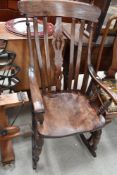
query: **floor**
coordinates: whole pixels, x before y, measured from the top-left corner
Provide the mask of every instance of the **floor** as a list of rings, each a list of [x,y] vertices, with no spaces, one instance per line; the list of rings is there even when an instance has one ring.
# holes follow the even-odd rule
[[[104,128],[100,144],[99,144],[97,152],[97,158],[93,158],[88,151],[81,141],[78,135],[74,136],[72,136],[60,139],[46,139],[40,159],[40,162],[36,171],[32,171],[31,150],[31,138],[29,137],[25,137],[27,138],[22,137],[15,139],[14,140],[14,147],[16,162],[15,160],[15,165],[3,167],[1,165],[0,170],[0,175],[31,175],[35,174],[44,175],[111,175],[117,175],[117,133],[116,135],[117,129],[117,120],[116,118],[113,122]],[[26,106],[19,117],[16,122],[16,125],[23,124],[31,124],[30,106]],[[14,114],[14,111],[10,111],[10,113]],[[14,118],[10,118],[11,121]]]

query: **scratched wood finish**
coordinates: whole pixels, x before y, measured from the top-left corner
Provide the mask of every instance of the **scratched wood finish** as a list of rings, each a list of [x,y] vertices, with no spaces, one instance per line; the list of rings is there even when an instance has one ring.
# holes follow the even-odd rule
[[[20,68],[21,66],[21,70],[17,75],[18,77],[21,81],[15,88],[16,91],[27,90],[29,90],[29,84],[28,75],[27,71],[29,66],[29,54],[27,42],[25,37],[21,37],[13,34],[7,31],[6,31],[4,22],[1,22],[0,25],[0,39],[4,39],[8,40],[7,48],[5,49],[12,51],[16,53],[15,65],[16,63]],[[113,37],[108,37],[108,43],[104,44],[104,47],[102,55],[101,63],[99,68],[102,72],[102,70],[107,71],[109,68],[111,64],[112,60],[112,53]],[[80,73],[83,73],[84,69],[84,65],[87,53],[87,48],[84,46],[83,45],[81,64],[80,68]],[[97,61],[97,57],[99,46],[99,42],[98,45],[94,46],[92,56],[92,62],[93,66],[95,66]],[[38,81],[39,85],[40,83],[41,85],[40,80],[38,67],[38,63],[36,59],[35,61],[35,68],[36,74]],[[53,49],[50,48],[52,47],[51,40],[53,38],[49,38],[50,57],[52,61],[53,55]],[[53,79],[53,72],[54,68],[53,64],[51,64],[51,79]],[[83,44],[87,44],[87,39],[84,35],[83,42]],[[40,42],[41,44],[41,50],[43,49],[44,51],[43,44],[43,40],[42,38]],[[70,26],[67,22],[66,26],[66,30],[67,28],[70,32]],[[76,42],[78,40],[76,35],[75,34],[75,38]],[[69,57],[67,55],[66,62],[67,62]],[[76,57],[76,54],[78,53],[75,53],[74,57]],[[69,49],[70,48],[66,49],[69,50]],[[18,45],[18,50],[17,48]],[[33,43],[34,45],[34,42]],[[34,53],[35,55],[35,52]],[[44,58],[44,55],[43,56]]]
[[[26,15],[26,23],[27,27],[29,51],[30,55],[29,75],[30,87],[32,98],[33,105],[34,109],[33,123],[33,127],[36,134],[33,135],[33,145],[35,142],[35,146],[33,148],[33,168],[36,168],[36,164],[42,148],[42,136],[49,137],[61,137],[66,136],[77,133],[83,133],[87,131],[92,133],[90,141],[84,139],[84,137],[81,137],[84,142],[88,147],[93,156],[95,156],[95,150],[100,139],[101,133],[101,128],[105,125],[105,120],[102,114],[97,112],[97,111],[93,109],[88,98],[86,96],[86,92],[88,84],[89,72],[94,81],[109,94],[111,98],[114,98],[104,86],[100,82],[96,76],[93,70],[91,63],[91,50],[93,34],[93,30],[94,22],[97,22],[100,14],[100,10],[96,7],[89,4],[71,1],[58,0],[58,1],[45,0],[45,1],[26,1],[20,1],[18,5],[21,13]],[[65,78],[63,74],[63,58],[65,46],[65,39],[63,34],[62,17],[71,17],[71,31],[70,52],[68,76],[66,92],[63,85],[63,79]],[[87,52],[87,56],[85,60],[83,82],[81,88],[81,92],[78,88],[81,60],[83,41],[83,36],[85,28],[85,23],[86,25],[88,20],[91,25],[89,33],[89,36]],[[52,58],[49,54],[50,52],[48,45],[48,36],[46,28],[49,16],[54,16],[56,21],[53,36],[52,45],[51,49],[53,49],[54,55]],[[41,16],[43,20],[44,30],[44,49],[40,49],[40,39],[38,35],[37,25],[39,16]],[[77,50],[78,50],[75,63],[73,61],[74,52],[75,34],[75,26],[79,23],[79,39],[77,45]],[[28,17],[33,17],[34,34],[35,48],[37,57],[34,56],[34,52],[33,48],[29,22]],[[38,61],[41,84],[41,89],[39,89],[36,78],[35,66],[34,61],[36,58]],[[54,77],[52,80],[51,74],[52,70],[54,73]],[[73,64],[75,64],[75,69],[73,71]],[[43,61],[43,50],[45,57]],[[74,78],[72,81],[73,75],[72,77],[74,71]],[[40,137],[40,143],[37,142]]]
[[[39,90],[35,75],[35,66],[34,62],[35,58],[33,53],[33,49],[31,36],[30,31],[30,25],[28,21],[28,18],[26,18],[27,29],[28,35],[28,40],[30,55],[29,78],[32,97],[35,112],[43,112],[47,110],[46,105],[43,104],[43,99],[41,96],[41,94],[49,92],[53,89],[49,87],[54,84],[56,92],[57,91],[61,91],[62,89],[62,84],[63,72],[62,68],[63,64],[63,49],[65,45],[64,37],[62,31],[63,30],[62,25],[62,16],[69,17],[70,15],[72,19],[71,30],[71,36],[72,34],[71,41],[70,57],[69,78],[67,90],[69,91],[73,89],[73,90],[77,90],[79,73],[80,72],[81,56],[82,52],[83,36],[85,25],[85,21],[88,20],[91,22],[97,21],[100,14],[100,10],[96,7],[88,4],[79,3],[79,2],[57,1],[56,2],[52,1],[44,1],[43,7],[41,3],[41,1],[34,1],[29,3],[29,1],[22,1],[18,4],[20,12],[26,14],[26,16],[34,16],[34,22],[33,20],[34,29],[34,33],[35,45],[37,54],[37,58],[39,65],[39,69],[42,88],[42,91]],[[56,16],[56,20],[55,29],[53,36],[52,44],[54,52],[54,57],[50,58],[49,54],[48,39],[48,35],[46,29],[47,21],[47,17],[51,15]],[[45,60],[46,61],[43,61],[42,54],[40,46],[40,39],[38,35],[37,29],[37,25],[38,21],[36,16],[38,15],[43,16],[44,34]],[[75,77],[74,82],[72,82],[72,74],[73,70],[72,69],[73,63],[74,47],[75,27],[76,23],[80,25],[78,48],[77,58],[75,72]],[[88,78],[87,74],[88,72],[87,62],[86,60],[85,67],[85,73],[83,83],[83,91],[81,91],[85,94],[87,86]],[[54,74],[54,78],[52,83],[51,79],[51,66],[53,66]],[[56,3],[64,9],[61,13],[61,8],[56,9],[57,7]],[[90,10],[92,9],[92,14],[88,13],[90,8]],[[68,11],[68,7],[72,7],[71,8],[70,12]],[[91,38],[90,36],[89,44],[91,44],[91,41],[92,37]],[[64,133],[60,136],[67,135],[68,134],[63,132]],[[82,11],[79,15],[78,10],[78,9]],[[61,122],[65,120],[61,117]],[[80,20],[75,20],[74,16],[75,17]],[[52,134],[53,130],[51,127],[52,133],[51,131]],[[77,12],[76,10],[75,6],[76,8],[77,6]],[[93,17],[92,19],[92,15],[94,13]],[[90,49],[89,47],[89,53],[90,51],[91,47]],[[101,125],[101,120],[100,122],[100,127]],[[73,88],[72,89],[72,85],[73,83]],[[49,102],[46,103],[49,105]],[[46,12],[46,16],[45,18],[45,14]],[[88,52],[88,56],[90,55]],[[64,109],[60,109],[63,110],[64,112]],[[53,108],[54,110],[54,105]],[[52,121],[55,122],[57,121]]]
[[[43,125],[39,126],[38,127],[39,132],[43,135],[47,137],[51,136],[52,137],[59,137],[63,135],[68,135],[76,133],[81,133],[91,131],[95,129],[95,130],[100,128],[104,125],[105,121],[102,116],[98,116],[94,110],[90,107],[89,100],[85,97],[79,93],[61,93],[57,94],[49,94],[43,97],[44,103],[46,107],[45,113],[44,116],[44,120]],[[88,112],[84,112],[84,108],[86,111]],[[64,109],[63,111],[63,107],[64,105]],[[89,115],[90,113],[90,117]]]
[[[78,18],[94,22],[97,22],[98,17],[101,12],[100,9],[95,6],[91,6],[90,4],[82,3],[78,3],[74,1],[74,3],[73,3],[70,1],[57,0],[57,1],[50,0],[48,4],[48,1],[35,1],[32,3],[27,0],[25,1],[19,2],[18,7],[19,9],[22,14],[27,14],[28,17],[39,16],[55,16],[55,12],[56,12],[56,16],[63,17]],[[62,6],[62,8],[58,8],[61,6]],[[72,7],[71,9],[69,8]]]
[[[116,95],[113,93],[98,80],[91,65],[91,47],[93,35],[93,22],[97,21],[100,14],[100,10],[96,7],[92,5],[69,1],[57,1],[56,3],[65,10],[61,11],[61,8],[55,9],[57,8],[55,2],[51,1],[44,1],[43,7],[40,1],[35,1],[31,2],[27,1],[28,0],[19,2],[19,8],[20,12],[26,14],[27,16],[34,17],[34,27],[35,39],[35,43],[39,65],[41,83],[42,87],[42,93],[45,93],[50,90],[50,86],[54,84],[56,91],[60,91],[62,86],[62,82],[63,74],[62,70],[63,62],[63,55],[64,40],[62,30],[62,19],[60,16],[67,17],[71,16],[72,20],[71,29],[71,34],[70,59],[70,63],[68,75],[68,83],[67,90],[72,90],[72,88],[77,91],[78,87],[78,80],[80,69],[82,49],[83,40],[83,36],[86,20],[92,22],[90,31],[89,40],[88,52],[84,68],[85,68],[83,82],[81,88],[82,93],[85,94],[87,88],[89,76],[88,71],[95,82],[102,88],[107,92],[116,104]],[[30,60],[29,77],[32,96],[35,112],[43,111],[46,110],[46,106],[44,110],[43,100],[41,96],[41,92],[38,87],[37,81],[35,77],[35,69],[34,60],[35,60],[33,52],[32,41],[30,33],[30,28],[29,23],[27,17],[27,26],[30,56]],[[55,30],[53,35],[53,39],[52,43],[54,52],[55,54],[53,59],[51,60],[49,54],[48,39],[48,35],[46,29],[47,21],[47,17],[52,15],[57,17],[56,19]],[[43,16],[44,34],[45,60],[43,62],[42,54],[40,46],[40,39],[37,32],[37,17],[34,15]],[[73,63],[74,48],[75,36],[75,27],[76,23],[80,25],[79,29],[79,33],[78,50],[75,69],[75,76],[74,81],[72,81]],[[51,85],[51,68],[52,64],[54,69],[54,80]],[[81,8],[81,13],[77,13],[75,6],[80,10]],[[69,5],[71,8],[70,13],[68,10]],[[88,13],[92,8],[92,14]],[[75,17],[80,20],[75,21]],[[33,84],[35,84],[35,89],[33,85]],[[93,13],[93,18],[91,17]]]

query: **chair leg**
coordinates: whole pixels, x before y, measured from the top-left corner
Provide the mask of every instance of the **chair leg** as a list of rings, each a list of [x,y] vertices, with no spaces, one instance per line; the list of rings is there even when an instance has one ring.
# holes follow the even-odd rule
[[[98,130],[93,132],[92,131],[90,138],[87,139],[84,135],[85,134],[80,134],[80,137],[84,144],[85,144],[89,151],[92,155],[94,157],[96,157],[96,152],[95,152],[97,148],[97,146],[100,140],[102,132],[102,130]]]
[[[100,130],[98,130],[94,132],[92,132],[92,137],[91,135],[92,139],[89,140],[89,141],[90,146],[92,142],[92,146],[93,150],[96,150],[97,148],[97,146],[100,140],[102,132],[101,128]]]
[[[37,163],[39,160],[39,156],[40,156],[43,144],[43,140],[44,140],[42,135],[38,133],[37,128],[37,126],[35,118],[33,116],[32,123],[32,131],[33,129],[32,138],[32,157],[33,169],[36,169],[37,167]]]

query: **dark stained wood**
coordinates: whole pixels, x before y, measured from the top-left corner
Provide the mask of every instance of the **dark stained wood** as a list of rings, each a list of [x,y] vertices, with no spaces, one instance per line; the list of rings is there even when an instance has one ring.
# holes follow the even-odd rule
[[[106,41],[110,26],[112,22],[112,21],[117,20],[117,16],[115,15],[111,17],[108,21],[103,35],[100,46],[97,58],[97,62],[96,66],[97,64],[96,69],[96,73],[98,71],[100,66],[103,52],[104,46],[105,41]]]
[[[0,0],[0,21],[5,21],[16,18],[16,17],[20,17],[21,15],[19,13],[17,5],[18,0]]]
[[[63,53],[64,42],[62,30],[62,21],[61,17],[58,17],[56,18],[55,31],[53,35],[53,40],[52,42],[54,50],[55,55],[54,57],[55,73],[55,82],[57,90],[60,90],[61,89],[61,85],[62,73],[61,68],[63,64],[63,58],[62,51]]]
[[[91,59],[90,61],[91,53],[90,54],[88,58],[89,70],[90,74],[97,83],[100,84],[101,88],[104,89],[104,90],[114,102],[116,105],[117,103],[117,94],[111,89],[110,88],[108,85],[104,84],[96,74],[96,73],[99,69],[101,63],[102,55],[104,47],[104,44],[106,40],[109,30],[110,24],[111,26],[112,21],[117,20],[117,16],[115,16],[117,15],[113,16],[108,20],[105,30],[104,34],[102,38],[100,46],[99,51],[97,58],[97,65],[96,70],[95,72],[91,65]]]
[[[7,8],[8,3],[6,2],[8,1],[2,0],[1,0],[0,5],[0,9]]]
[[[73,17],[72,22],[71,31],[71,35],[70,50],[70,55],[69,70],[68,85],[69,91],[71,88],[72,82],[73,72],[73,68],[74,54],[74,50],[75,36],[75,20]]]
[[[8,4],[7,2],[8,6],[8,8],[13,10],[17,10],[18,12],[17,2],[19,1],[15,0],[8,0]]]
[[[35,77],[34,71],[31,69],[29,69],[29,77],[30,87],[33,103],[34,107],[34,111],[37,112],[44,112],[44,108],[43,101],[40,90],[39,89],[37,81]]]
[[[102,132],[102,130],[98,130],[94,132],[91,132],[91,136],[89,137],[88,142],[86,138],[83,134],[80,134],[80,137],[84,144],[85,144],[89,151],[92,155],[94,157],[96,157],[96,152],[95,151],[97,148],[97,144],[99,143]],[[93,149],[91,149],[92,146]]]
[[[33,140],[33,168],[36,168],[37,163],[42,147],[43,142],[42,141],[44,136],[47,137],[60,137],[67,136],[72,134],[89,132],[93,132],[91,139],[87,140],[88,146],[94,153],[100,138],[99,133],[101,133],[96,130],[101,130],[105,123],[105,119],[103,115],[95,110],[86,96],[86,91],[88,84],[89,76],[89,72],[93,80],[108,93],[108,89],[102,85],[97,76],[94,72],[91,63],[91,52],[94,24],[94,22],[97,22],[100,14],[100,10],[96,7],[89,4],[71,1],[58,0],[58,1],[47,0],[42,2],[43,1],[29,1],[20,1],[18,5],[20,12],[28,17],[33,17],[35,48],[36,50],[40,73],[41,86],[42,90],[39,88],[36,77],[35,70],[35,65],[34,63],[36,58],[33,53],[32,41],[29,24],[27,19],[28,43],[29,44],[30,60],[29,73],[30,89],[32,98],[33,108],[33,127],[34,135],[32,136]],[[68,78],[71,82],[67,82],[67,86],[65,90],[63,87],[63,80],[65,77],[63,74],[63,56],[66,42],[64,41],[65,37],[63,36],[62,17],[70,17],[72,22],[71,27],[71,35],[70,58],[70,64],[68,72]],[[82,49],[84,28],[88,21],[91,26],[89,31],[88,46],[87,54],[84,67],[84,76],[81,90],[78,91],[78,77],[80,72]],[[48,39],[47,30],[46,28],[49,15],[55,17],[55,30],[53,34],[52,44],[52,48],[54,52],[54,55],[51,59],[49,55]],[[37,26],[37,20],[39,16],[43,17],[44,31],[44,42],[45,42],[44,46],[45,50],[44,55],[47,58],[43,60],[42,54],[43,50],[40,46],[40,39],[38,35]],[[79,35],[79,39],[77,44],[78,50],[75,63],[73,61],[74,50],[75,34],[75,23],[79,25],[80,30]],[[54,78],[52,84],[50,83],[51,77],[50,71],[52,65],[54,73]],[[74,73],[75,77],[72,81],[72,75]],[[73,71],[73,64],[75,64],[75,69]],[[72,90],[72,84],[74,88]],[[109,92],[111,98],[113,98]],[[50,86],[51,85],[51,91],[50,90]],[[40,138],[40,143],[38,142]]]
[[[85,144],[89,151],[93,156],[94,157],[96,157],[96,152],[95,151],[91,149],[91,147],[89,143],[83,134],[80,134],[80,137],[84,144]]]
[[[0,21],[8,21],[9,19],[13,19],[17,17],[21,17],[20,16],[18,11],[16,11],[9,9],[1,9],[0,12]],[[7,15],[6,16],[6,14],[7,14]]]
[[[25,37],[23,37],[17,36],[9,32],[5,29],[5,23],[3,22],[4,23],[0,23],[0,38],[2,39],[6,39],[8,40],[7,49],[10,50],[11,50],[16,53],[17,57],[16,61],[15,59],[15,64],[17,64],[23,70],[18,73],[18,77],[21,81],[20,84],[17,85],[15,89],[16,91],[29,90],[29,80],[27,75],[27,71],[29,64],[29,55],[27,41]],[[112,55],[113,37],[108,36],[107,39],[108,43],[107,41],[104,45],[101,62],[99,70],[109,71],[108,70],[112,62]],[[82,54],[81,64],[80,69],[80,73],[83,73],[84,69],[84,65],[87,53],[87,48],[85,44],[86,37],[84,35],[84,40]],[[97,61],[97,57],[98,53],[99,45],[101,39],[101,35],[99,40],[98,44],[97,44],[93,46],[92,61],[92,65],[95,67]],[[49,39],[50,54],[51,62],[53,62],[52,60],[53,56],[53,52],[50,52],[54,49],[51,49],[52,45],[51,44],[51,39]],[[53,82],[54,74],[54,66],[55,65],[51,64],[51,78]],[[38,63],[36,60],[36,75],[40,76],[38,67]],[[43,44],[43,39],[41,39],[41,50],[43,49],[44,51]],[[66,64],[69,65],[67,62],[69,58],[69,56],[66,56],[66,60],[64,58],[64,62],[66,61]],[[66,28],[70,29],[70,25],[68,25],[67,23]],[[41,88],[40,78],[38,78],[38,81]],[[68,48],[64,50],[69,51],[69,48]],[[78,53],[75,53],[74,58],[76,58],[76,54]],[[77,36],[75,36],[76,41],[77,40]],[[65,56],[66,55],[65,51],[64,52]],[[24,60],[24,59],[21,58],[25,58],[25,63]],[[18,44],[18,48],[17,50],[17,46]],[[66,47],[66,42],[65,45]],[[67,43],[69,43],[68,41]],[[34,45],[34,42],[33,43]]]
[[[38,114],[36,115],[33,114],[32,121],[32,128],[33,132],[32,137],[32,155],[33,165],[33,169],[36,169],[37,167],[37,162],[39,159],[39,157],[41,153],[42,147],[44,142],[44,138],[43,137],[38,131],[37,126],[37,122],[36,117],[39,117]]]
[[[89,103],[88,99],[79,93],[58,93],[54,94],[51,94],[43,97],[45,106],[45,110],[44,119],[43,125],[38,127],[39,132],[43,135],[45,136],[52,137],[60,137],[68,135],[75,133],[80,133],[94,130],[99,128],[102,127],[105,122],[105,121],[102,116],[97,116],[96,111],[92,109]],[[63,111],[63,107],[64,105],[64,109]],[[85,112],[84,110],[85,108]],[[90,117],[89,115],[90,113]]]
[[[91,51],[92,47],[91,49],[92,45],[93,35],[93,29],[94,25],[95,24],[91,23],[90,33],[89,37],[88,46],[87,59],[86,57],[85,68],[84,77],[81,89],[82,93],[86,93],[87,85],[89,77],[88,69],[87,64],[90,66],[91,64]]]
[[[101,10],[101,16],[100,14],[98,25],[97,23],[96,28],[94,34],[94,39],[92,40],[96,41],[101,31],[102,26],[104,22],[105,17],[107,13],[109,6],[111,2],[111,0],[103,0],[99,1],[101,0],[96,1],[98,0],[94,0],[94,4],[100,8]]]
[[[37,20],[38,19],[34,18],[34,29],[35,37],[34,35],[35,39],[36,50],[39,66],[39,70],[41,78],[41,82],[43,90],[45,90],[45,85],[46,87],[45,82],[46,81],[45,78],[46,80],[45,69],[44,60],[42,58],[42,54],[40,48],[40,42],[38,34],[38,25]],[[33,54],[32,48],[30,49],[32,53]],[[30,35],[30,29],[29,31],[29,37]],[[33,65],[34,67],[34,62]],[[31,40],[30,41],[31,43]],[[33,58],[32,59],[33,61]]]
[[[47,71],[46,69],[47,73],[46,74],[48,78],[47,77],[48,81],[48,87],[50,87],[51,83],[51,69],[50,58],[49,47],[48,38],[47,25],[47,17],[45,17],[43,18],[44,30],[44,34],[45,32],[44,38],[44,42],[45,46],[44,44],[45,48],[45,51],[46,59]]]
[[[113,47],[113,51],[112,62],[111,66],[109,68],[108,73],[107,73],[109,77],[115,77],[115,73],[117,72],[117,47],[116,49],[117,45],[117,36],[114,41]]]
[[[44,110],[43,101],[41,95],[40,95],[38,86],[37,81],[35,76],[34,63],[34,59],[32,47],[31,37],[30,30],[30,26],[27,18],[27,27],[28,43],[29,47],[30,61],[29,74],[29,78],[31,93],[33,101],[34,107],[35,112],[43,112]],[[40,44],[38,43],[37,42],[37,38],[35,42],[36,44],[36,48],[37,46],[37,44]],[[37,35],[36,30],[38,29],[36,29],[35,31],[36,37]],[[35,26],[34,24],[34,29],[36,28]],[[39,53],[38,50],[37,53]]]
[[[28,17],[39,16],[55,16],[55,12],[56,12],[56,16],[62,17],[66,16],[64,17],[80,18],[78,19],[91,20],[93,22],[97,22],[98,17],[101,12],[100,9],[95,6],[91,6],[90,4],[82,3],[78,3],[74,1],[74,5],[71,1],[61,0],[56,1],[50,0],[48,5],[48,1],[43,1],[43,4],[42,1],[34,1],[33,4],[26,0],[27,1],[22,1],[22,3],[19,2],[18,5],[18,7],[21,13],[23,14],[27,14]],[[59,8],[62,4],[63,8]],[[63,10],[64,9],[66,10]],[[73,9],[75,10],[72,10]]]
[[[77,60],[75,70],[75,77],[73,78],[75,78],[74,82],[75,80],[74,84],[74,88],[76,91],[78,82],[78,77],[80,70],[80,66],[81,58],[82,50],[83,38],[85,23],[86,22],[82,20],[81,23],[79,35],[78,47],[77,56]]]
[[[100,35],[102,26],[104,22],[105,17],[107,13],[109,6],[111,2],[111,0],[78,0],[80,1],[88,3],[91,3],[95,5],[101,9],[101,14],[99,18],[99,20],[97,24],[95,24],[95,27],[93,28],[95,28],[93,40],[93,41],[97,42],[95,41],[97,40],[99,35]]]

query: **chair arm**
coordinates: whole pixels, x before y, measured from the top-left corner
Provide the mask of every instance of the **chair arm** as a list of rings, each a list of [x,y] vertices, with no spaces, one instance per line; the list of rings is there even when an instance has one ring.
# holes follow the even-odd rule
[[[117,94],[111,90],[111,89],[108,85],[104,85],[101,81],[102,81],[96,73],[93,68],[92,65],[88,65],[88,69],[91,76],[96,83],[110,96],[116,105],[117,105]]]
[[[44,106],[42,96],[40,91],[39,88],[36,78],[35,74],[34,69],[30,67],[29,70],[29,78],[30,88],[32,100],[34,109],[34,112],[39,113],[43,113],[44,111]]]

